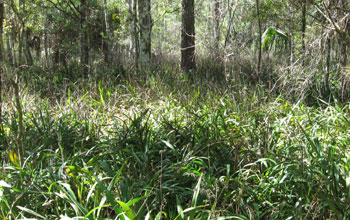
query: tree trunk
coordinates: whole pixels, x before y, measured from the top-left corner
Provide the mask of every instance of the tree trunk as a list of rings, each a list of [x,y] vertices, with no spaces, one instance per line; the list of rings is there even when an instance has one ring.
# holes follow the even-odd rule
[[[342,75],[341,80],[342,86],[341,90],[342,98],[344,101],[348,96],[348,91],[349,77],[347,73],[348,59],[348,54],[347,56],[348,50],[348,43],[341,35],[338,37],[338,41],[340,46],[341,53],[340,58],[340,64],[342,69],[341,71]],[[345,32],[345,36],[346,34],[350,37],[350,20],[348,17],[344,22]],[[341,3],[341,8],[346,9],[348,8],[348,0],[342,0]]]
[[[133,0],[133,21],[134,25],[133,26],[134,30],[133,32],[134,38],[134,42],[135,62],[135,66],[137,70],[139,66],[139,64],[140,49],[139,40],[139,31],[137,25],[138,21],[137,4],[137,0]]]
[[[108,65],[111,63],[110,56],[110,29],[108,19],[108,13],[107,4],[107,0],[105,0],[103,1],[104,5],[104,25],[105,33],[103,47],[104,60]]]
[[[80,11],[80,60],[82,69],[84,74],[88,74],[89,70],[89,52],[88,33],[88,27],[86,19],[87,17],[87,0],[81,0]]]
[[[17,65],[22,65],[23,63],[23,40],[24,32],[23,28],[24,27],[20,28],[20,30],[18,34],[18,58],[17,62],[18,61]]]
[[[151,57],[151,40],[152,22],[151,15],[150,0],[138,0],[139,21],[140,31],[140,65],[142,69],[149,69],[150,65]]]
[[[347,61],[348,57],[347,54],[348,46],[348,42],[340,38],[341,55],[340,62],[342,68],[346,68],[347,66]],[[345,25],[345,34],[348,34],[350,37],[350,18],[348,18],[343,22],[345,22],[344,27]],[[345,9],[348,8],[348,4],[347,1],[349,0],[342,0],[341,3],[341,7]]]
[[[306,24],[306,14],[307,10],[306,5],[307,4],[306,0],[303,0],[302,5],[302,55],[303,53],[302,62],[302,63],[304,67],[305,59],[306,48],[305,41]]]
[[[4,14],[5,6],[4,8],[4,3],[0,2],[0,63],[4,62],[4,54],[3,50],[4,52],[3,35],[3,28]],[[2,65],[0,65],[0,72],[2,68]],[[1,75],[1,71],[0,73]],[[1,84],[1,80],[0,82]]]
[[[233,1],[232,1],[229,7],[229,17],[228,26],[225,38],[224,47],[225,50],[226,48],[231,36],[231,31],[233,23],[234,16],[235,14],[235,10],[233,10]]]
[[[32,66],[33,64],[33,59],[31,54],[29,45],[30,37],[30,33],[29,29],[25,28],[27,29],[23,30],[23,35],[24,33],[23,40],[23,44],[26,63],[28,66]]]
[[[219,27],[220,23],[220,7],[219,0],[214,0],[214,44],[216,51],[215,50],[216,55],[219,55],[220,35],[220,31]]]
[[[12,66],[13,64],[14,66],[13,53],[12,48],[9,37],[11,36],[7,36],[6,45],[7,43],[7,52],[8,56],[7,60],[8,64]]]
[[[195,26],[194,5],[194,0],[182,0],[182,26],[181,47],[181,66],[183,70],[183,71],[187,72],[188,71],[196,68],[195,59]]]
[[[44,44],[45,60],[45,64],[47,69],[49,66],[49,61],[48,46],[49,48],[48,43],[48,18],[47,18],[48,16],[46,11],[45,16],[45,20],[44,37]]]
[[[134,55],[134,46],[135,42],[134,37],[135,39],[134,32],[134,25],[135,25],[134,21],[133,17],[134,19],[133,13],[134,15],[133,8],[133,0],[128,0],[128,19],[130,23],[129,28],[130,35],[129,50],[129,58],[133,57]]]
[[[340,63],[342,68],[346,68],[347,64],[347,58],[348,60],[347,51],[347,43],[341,40],[339,40],[340,47],[341,51],[340,58]]]
[[[324,77],[325,89],[326,94],[328,94],[330,91],[329,81],[330,73],[330,64],[331,48],[331,40],[329,36],[327,38],[327,48],[326,53],[327,51],[326,60],[326,72]]]
[[[34,36],[31,41],[31,43],[34,49],[35,49],[37,63],[38,62],[41,60],[41,41],[39,36]]]
[[[257,70],[258,76],[260,79],[261,64],[262,48],[262,31],[260,15],[259,2],[259,0],[256,0],[256,9],[258,21],[259,34],[258,45],[258,57]]]
[[[130,0],[128,1],[129,7],[129,11],[130,27],[130,39],[131,37],[129,48],[130,53],[129,56],[134,58],[134,63],[137,70],[139,66],[139,37],[137,27],[137,0]]]
[[[0,132],[1,136],[3,136],[2,117],[2,77],[4,70],[4,55],[3,34],[3,30],[4,12],[5,8],[3,2],[0,2]]]

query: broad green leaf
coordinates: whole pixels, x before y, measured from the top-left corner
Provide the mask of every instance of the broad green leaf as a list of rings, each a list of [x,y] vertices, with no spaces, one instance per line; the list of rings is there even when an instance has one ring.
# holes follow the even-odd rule
[[[123,210],[126,214],[127,217],[131,220],[135,219],[135,215],[131,209],[129,205],[121,201],[117,201],[120,206],[121,206]]]

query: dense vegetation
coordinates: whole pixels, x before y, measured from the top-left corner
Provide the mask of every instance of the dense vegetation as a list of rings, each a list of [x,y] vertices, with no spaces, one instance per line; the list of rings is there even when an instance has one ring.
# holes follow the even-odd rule
[[[317,108],[310,107],[300,102],[290,103],[283,95],[276,97],[259,87],[219,85],[208,81],[199,83],[191,82],[180,74],[176,75],[162,71],[142,77],[124,78],[112,72],[99,74],[104,80],[79,78],[73,79],[62,78],[60,72],[50,75],[40,72],[27,71],[31,79],[24,79],[18,98],[10,88],[4,98],[3,122],[5,133],[2,147],[12,146],[1,152],[2,163],[1,176],[1,219],[33,218],[42,219],[67,219],[80,216],[88,219],[117,218],[160,218],[161,213],[169,219],[205,219],[217,217],[239,219],[327,219],[331,218],[338,219],[348,215],[350,188],[348,137],[350,105],[346,104],[320,102]],[[18,142],[22,142],[27,154],[23,165],[19,166],[20,162],[10,156]],[[16,105],[16,99],[21,99],[22,113]],[[19,133],[21,123],[24,128],[23,134]],[[18,114],[23,114],[23,119],[19,122]],[[51,83],[42,88],[51,79]]]
[[[88,0],[36,0],[0,1],[0,79],[1,83],[0,134],[0,219],[89,219],[189,219],[348,219],[350,215],[350,171],[349,136],[350,122],[348,48],[350,36],[350,4],[345,1],[310,0],[286,1],[271,0],[213,1],[168,1],[130,0],[126,1]],[[191,18],[196,18],[195,31],[192,23],[187,24],[192,34],[185,40],[180,29]],[[187,13],[181,24],[181,13],[187,6],[191,8]],[[188,54],[181,53],[189,44],[192,50]]]

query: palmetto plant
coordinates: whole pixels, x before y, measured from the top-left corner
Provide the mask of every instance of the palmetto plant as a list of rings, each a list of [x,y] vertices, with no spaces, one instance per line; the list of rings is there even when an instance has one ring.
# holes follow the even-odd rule
[[[272,51],[276,53],[280,52],[287,51],[289,38],[287,34],[280,30],[272,27],[268,27],[265,31],[262,36],[262,48],[263,48],[269,51],[270,50],[274,50]]]

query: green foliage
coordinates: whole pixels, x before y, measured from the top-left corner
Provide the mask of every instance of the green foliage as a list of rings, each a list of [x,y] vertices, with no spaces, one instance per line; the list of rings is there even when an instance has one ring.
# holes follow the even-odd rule
[[[145,219],[289,219],[293,217],[307,219],[313,216],[328,218],[348,218],[350,178],[348,174],[350,166],[347,150],[349,121],[347,117],[350,109],[346,104],[341,107],[339,103],[325,104],[316,108],[307,107],[301,103],[291,103],[281,96],[273,97],[261,87],[223,87],[216,81],[206,78],[195,80],[198,75],[193,75],[194,85],[184,80],[184,76],[171,74],[167,71],[150,73],[145,76],[126,79],[113,76],[112,69],[104,81],[99,74],[95,79],[74,78],[67,80],[57,78],[56,83],[50,85],[55,93],[47,93],[46,100],[37,86],[56,74],[48,76],[38,70],[36,77],[31,79],[24,73],[19,82],[27,82],[27,86],[19,85],[23,108],[25,159],[22,167],[16,165],[13,152],[9,154],[7,149],[1,151],[4,166],[0,170],[0,218],[5,219],[31,218],[44,219]],[[17,136],[16,109],[13,105],[13,97],[5,96],[3,122],[5,133],[1,138],[1,146],[15,145]]]
[[[265,29],[267,30],[263,33],[262,38],[262,48],[267,50],[271,50],[274,46],[274,51],[287,51],[288,47],[288,43],[289,39],[287,35],[283,32],[280,30],[269,27],[269,28]]]

